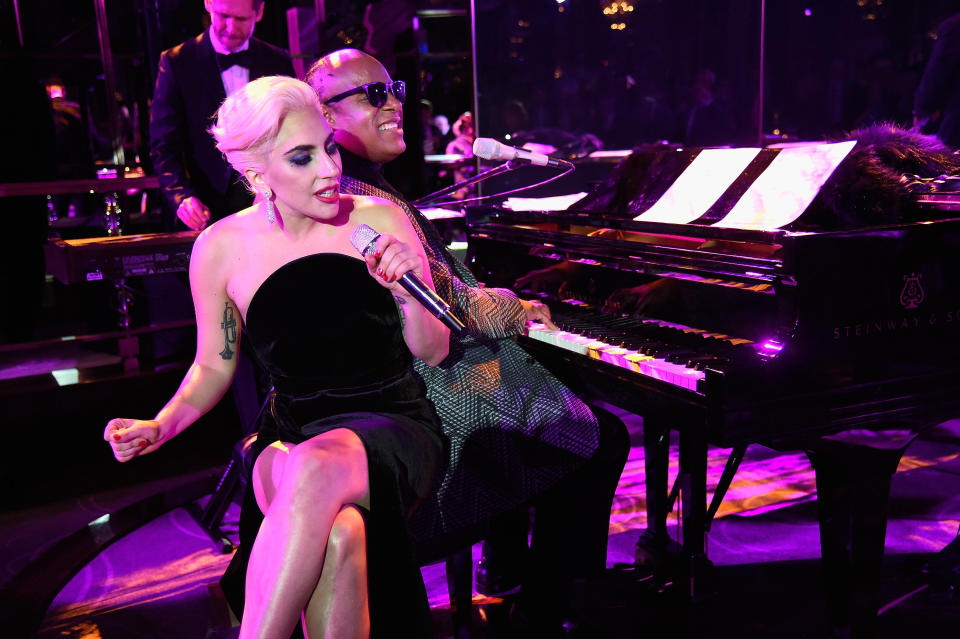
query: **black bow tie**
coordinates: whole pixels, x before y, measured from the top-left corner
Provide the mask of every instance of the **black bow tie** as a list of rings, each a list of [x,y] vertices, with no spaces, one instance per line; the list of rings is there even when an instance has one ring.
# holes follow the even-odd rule
[[[217,53],[216,57],[218,65],[221,70],[229,69],[231,66],[238,65],[249,69],[251,57],[249,49],[228,54]]]

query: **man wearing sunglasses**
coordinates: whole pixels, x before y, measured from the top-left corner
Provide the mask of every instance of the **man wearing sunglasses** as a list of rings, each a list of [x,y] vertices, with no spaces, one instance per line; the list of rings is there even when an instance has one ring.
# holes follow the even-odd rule
[[[391,82],[372,82],[344,91],[325,100],[324,104],[329,104],[338,102],[350,96],[363,94],[367,101],[372,107],[377,108],[383,107],[389,98],[389,94],[392,94],[402,105],[405,101],[406,90],[404,81],[396,80]]]
[[[450,355],[440,367],[414,362],[451,442],[449,467],[431,503],[421,507],[410,524],[420,543],[427,537],[435,549],[438,538],[463,539],[463,530],[486,531],[485,556],[500,555],[503,571],[519,570],[511,579],[488,561],[478,569],[478,577],[486,579],[486,592],[506,590],[518,578],[523,580],[530,610],[554,630],[560,624],[562,587],[578,577],[586,577],[604,570],[610,510],[613,496],[629,450],[629,438],[621,421],[608,412],[589,408],[517,345],[513,337],[523,332],[528,319],[552,324],[546,305],[520,300],[511,290],[480,287],[472,273],[446,247],[435,227],[383,178],[380,168],[405,151],[402,120],[405,86],[393,80],[380,62],[360,50],[346,49],[329,54],[313,65],[305,79],[317,91],[341,152],[343,165],[342,192],[383,197],[403,207],[422,240],[437,290],[467,324],[467,336],[451,336]],[[535,507],[534,547],[526,554],[530,504]]]
[[[334,130],[337,143],[357,156],[381,165],[394,159],[406,150],[403,134],[403,103],[406,97],[405,84],[401,81],[392,81],[383,69],[383,74],[369,74],[355,69],[344,82],[333,85],[342,88],[345,84],[350,87],[323,99],[324,113]],[[371,76],[376,79],[366,82]]]
[[[317,91],[339,147],[343,168],[340,192],[384,197],[404,208],[423,244],[437,291],[467,324],[466,336],[451,336],[450,355],[439,367],[414,361],[451,442],[448,469],[432,496],[418,509],[410,523],[420,550],[438,559],[486,535],[485,552],[509,558],[500,564],[517,572],[509,584],[493,584],[498,576],[485,569],[477,574],[488,577],[487,590],[503,590],[523,579],[522,601],[538,626],[530,630],[559,630],[563,615],[564,588],[576,578],[598,573],[605,568],[609,517],[613,495],[630,447],[623,423],[606,411],[590,409],[516,344],[513,337],[524,331],[527,319],[549,321],[549,310],[542,304],[522,301],[510,290],[480,287],[468,269],[448,251],[435,227],[383,178],[380,168],[406,151],[403,135],[404,84],[393,80],[378,60],[360,51],[347,48],[324,56],[309,71],[306,80]],[[238,553],[222,583],[226,593],[243,574]],[[536,508],[535,543],[528,556],[526,544],[531,504]],[[240,530],[255,530],[256,508],[243,509]],[[250,543],[241,535],[241,547]]]

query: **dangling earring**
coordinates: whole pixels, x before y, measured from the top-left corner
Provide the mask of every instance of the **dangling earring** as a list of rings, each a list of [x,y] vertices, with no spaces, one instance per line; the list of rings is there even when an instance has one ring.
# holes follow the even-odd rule
[[[269,189],[267,189],[262,192],[266,202],[267,221],[270,225],[274,224],[276,219],[275,210],[274,205],[271,199],[272,197],[272,191]]]

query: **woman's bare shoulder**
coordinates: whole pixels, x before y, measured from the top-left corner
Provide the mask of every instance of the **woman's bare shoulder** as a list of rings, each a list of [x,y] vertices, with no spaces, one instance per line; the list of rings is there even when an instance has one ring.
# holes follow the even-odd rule
[[[373,196],[354,196],[354,206],[351,218],[360,223],[367,224],[379,232],[396,233],[398,229],[405,229],[410,227],[410,223],[404,211],[394,203],[388,200]]]
[[[225,217],[213,223],[198,235],[192,251],[192,259],[201,259],[207,262],[219,263],[229,261],[244,253],[244,247],[254,231],[256,221],[257,207],[251,207],[237,213]]]
[[[355,195],[341,194],[341,198],[355,211],[373,208],[382,208],[395,209],[402,212],[398,206],[393,202],[387,199],[371,195]]]

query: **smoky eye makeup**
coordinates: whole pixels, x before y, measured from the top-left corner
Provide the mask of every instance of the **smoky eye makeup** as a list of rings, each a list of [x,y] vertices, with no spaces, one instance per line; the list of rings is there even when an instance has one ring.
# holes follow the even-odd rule
[[[305,166],[309,164],[311,160],[310,154],[302,153],[298,153],[289,159],[290,163],[296,166]]]
[[[285,156],[288,162],[295,166],[307,166],[311,161],[315,147],[308,145],[300,145],[286,152]]]
[[[332,135],[326,141],[324,149],[328,155],[332,156],[339,153],[339,148],[335,141]]]

